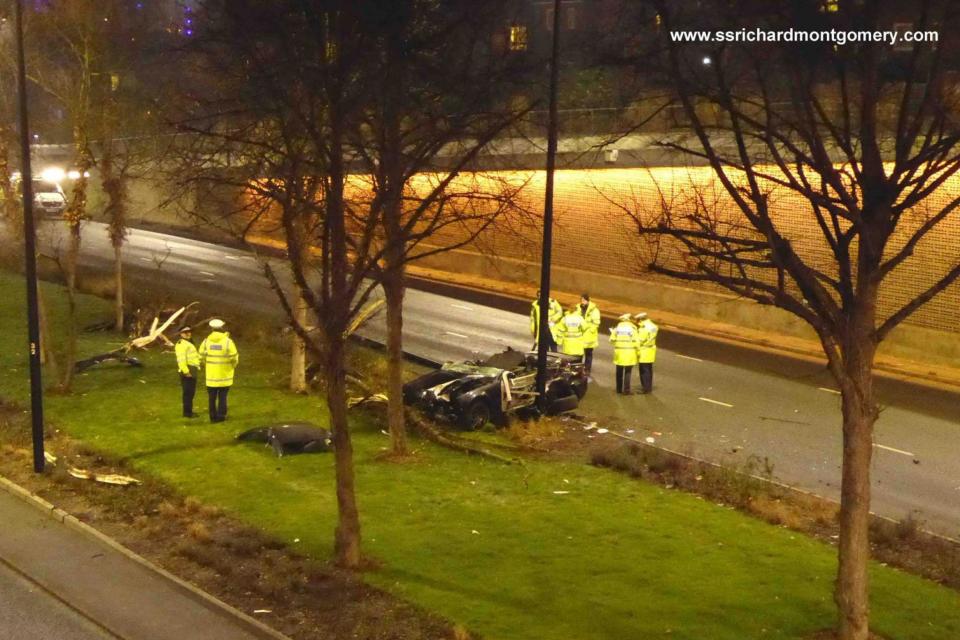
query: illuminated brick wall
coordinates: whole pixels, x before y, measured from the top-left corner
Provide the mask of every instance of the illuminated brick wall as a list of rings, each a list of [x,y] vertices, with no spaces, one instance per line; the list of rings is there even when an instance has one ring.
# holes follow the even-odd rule
[[[718,213],[718,218],[734,223],[740,219],[729,198],[714,180],[709,169],[658,168],[646,169],[575,170],[556,173],[556,223],[553,254],[554,265],[601,274],[638,277],[637,287],[655,277],[642,269],[652,255],[651,243],[639,241],[635,223],[621,207],[651,215],[660,209],[661,195],[677,211],[691,211],[692,182],[698,184],[707,209]],[[884,318],[926,288],[960,260],[960,210],[938,226],[919,245],[914,255],[892,273],[881,288],[881,313]],[[771,204],[778,227],[810,265],[832,274],[836,266],[808,204],[791,192],[780,190],[772,193]],[[539,262],[538,229],[516,222],[507,230],[486,231],[477,242],[481,251],[499,256]],[[909,319],[912,324],[955,332],[960,331],[960,285],[956,284],[932,299]],[[888,251],[892,252],[904,244],[910,233],[929,214],[960,194],[960,177],[954,177],[941,186],[921,207],[911,212],[904,220]],[[513,174],[514,179],[528,178],[519,201],[529,211],[542,211],[544,172]],[[676,268],[685,265],[684,253],[667,242],[660,247],[660,260]],[[454,227],[440,234],[441,244],[455,241],[459,232]],[[717,289],[713,284],[684,283],[689,286]]]
[[[654,280],[677,282],[645,271],[656,247],[649,240],[641,240],[629,211],[646,216],[657,216],[664,200],[675,214],[694,210],[693,196],[698,193],[701,206],[725,224],[743,224],[739,214],[708,168],[644,168],[557,171],[553,265],[600,275],[636,276],[636,287],[648,286]],[[541,223],[545,174],[541,172],[489,172],[481,176],[465,175],[451,187],[464,195],[458,204],[448,204],[451,214],[456,209],[472,211],[493,206],[488,198],[464,205],[470,194],[519,188],[516,208],[506,213],[467,247],[490,255],[539,264]],[[960,209],[921,241],[912,257],[891,274],[881,288],[881,318],[894,311],[938,279],[947,270],[960,260]],[[777,226],[809,265],[833,276],[836,265],[807,203],[791,191],[775,190],[769,198]],[[907,322],[925,327],[960,333],[960,284],[954,284],[915,313]],[[891,253],[903,245],[910,233],[930,213],[960,195],[960,177],[953,177],[906,217],[888,249]],[[426,242],[430,245],[453,246],[468,237],[472,222],[450,222]],[[675,244],[668,242],[659,245],[659,262],[677,268],[689,266],[685,253]],[[361,209],[369,197],[370,183],[359,176],[347,195]],[[420,176],[409,195],[411,204],[416,204],[416,194],[437,183],[434,176]],[[259,231],[276,235],[278,219],[273,215],[257,226]],[[683,282],[684,286],[725,291],[710,283]],[[771,274],[762,274],[767,281],[773,283]]]

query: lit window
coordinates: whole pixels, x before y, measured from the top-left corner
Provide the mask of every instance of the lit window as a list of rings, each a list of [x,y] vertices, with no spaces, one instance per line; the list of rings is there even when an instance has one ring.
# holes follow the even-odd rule
[[[821,6],[821,11],[828,13],[834,13],[839,11],[840,5],[840,0],[824,0]]]
[[[527,49],[528,41],[528,35],[526,26],[520,25],[511,25],[509,32],[509,47],[511,51],[524,51]]]

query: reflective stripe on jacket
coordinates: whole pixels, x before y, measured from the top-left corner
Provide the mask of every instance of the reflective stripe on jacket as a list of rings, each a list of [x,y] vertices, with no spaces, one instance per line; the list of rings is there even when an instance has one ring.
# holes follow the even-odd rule
[[[596,304],[590,301],[583,315],[585,323],[584,344],[584,348],[596,348],[599,343],[599,329],[601,322],[601,314]]]
[[[621,321],[616,327],[611,330],[610,341],[614,348],[614,364],[621,366],[632,366],[638,364],[638,329],[631,321]]]
[[[638,355],[640,363],[654,363],[656,358],[656,341],[659,327],[648,318],[643,321],[639,327],[638,342]]]
[[[203,341],[199,349],[199,354],[205,365],[205,383],[207,387],[227,387],[233,385],[234,373],[239,358],[237,347],[227,333],[214,331]]]
[[[558,325],[558,339],[559,347],[561,352],[568,355],[579,356],[584,354],[584,337],[586,325],[583,317],[578,310],[567,313]]]
[[[190,375],[189,367],[199,368],[200,364],[200,357],[197,349],[191,341],[182,338],[175,344],[175,351],[178,369],[181,374]]]

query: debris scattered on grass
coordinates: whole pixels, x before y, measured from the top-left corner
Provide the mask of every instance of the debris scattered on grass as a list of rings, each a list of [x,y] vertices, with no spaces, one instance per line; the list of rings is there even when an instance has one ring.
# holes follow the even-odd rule
[[[471,533],[475,535],[479,535],[479,531],[477,530],[471,530]]]
[[[68,473],[75,478],[94,481],[100,483],[121,486],[137,485],[142,483],[138,479],[131,477],[118,474],[99,474],[86,470],[73,467],[68,467]]]
[[[257,609],[252,613],[257,614],[265,614],[272,613],[272,610],[268,609]]]
[[[655,438],[649,436],[645,438],[645,441],[650,444],[654,444],[655,442]]]
[[[368,403],[384,403],[388,402],[388,398],[386,394],[382,393],[376,393],[369,395],[352,397],[348,398],[347,403],[348,408],[353,408]]]
[[[556,495],[566,495],[570,493],[569,491],[563,490],[556,490],[558,491],[553,491],[553,494]]]
[[[605,434],[609,432],[609,430],[604,428],[599,428],[601,429],[597,429],[597,433],[600,434]]]

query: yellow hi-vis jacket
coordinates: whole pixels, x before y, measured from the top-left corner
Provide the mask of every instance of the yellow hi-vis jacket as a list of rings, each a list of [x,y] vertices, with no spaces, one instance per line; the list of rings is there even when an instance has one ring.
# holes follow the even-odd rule
[[[638,357],[639,363],[654,363],[656,358],[656,341],[659,327],[648,318],[643,320],[639,326],[638,339]]]
[[[625,320],[620,322],[615,328],[611,329],[610,341],[614,348],[614,364],[620,366],[632,366],[638,364],[638,329],[631,321]]]
[[[199,369],[200,363],[200,358],[197,349],[191,341],[182,338],[175,344],[175,351],[178,369],[181,374],[190,375],[190,367]]]
[[[584,347],[589,349],[598,347],[599,341],[599,329],[601,321],[601,314],[596,304],[590,301],[583,315],[585,323],[584,343]]]
[[[585,321],[578,308],[566,314],[558,325],[557,338],[558,343],[561,353],[576,356],[580,356],[584,354],[584,338],[586,326]]]
[[[557,300],[550,298],[548,304],[548,322],[554,341],[558,341],[557,334],[557,323],[563,318],[563,310],[560,304]],[[540,317],[539,300],[535,299],[531,304],[530,321],[530,327],[531,335],[536,343],[539,339],[539,323]]]
[[[238,352],[235,344],[226,332],[213,331],[200,345],[199,354],[205,365],[205,383],[207,387],[228,387],[233,384],[234,372],[239,359]]]

